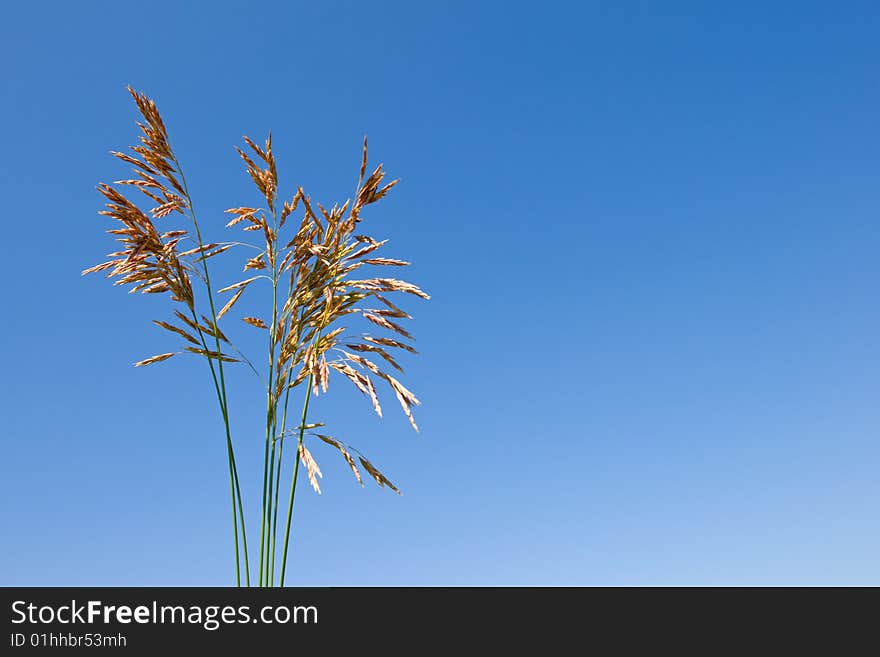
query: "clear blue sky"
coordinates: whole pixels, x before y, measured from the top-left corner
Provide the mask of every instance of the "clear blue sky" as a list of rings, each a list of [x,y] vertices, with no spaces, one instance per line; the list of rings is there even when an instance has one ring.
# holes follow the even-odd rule
[[[417,436],[397,411],[380,420],[342,381],[316,407],[333,431],[366,452],[406,494],[357,486],[336,454],[315,450],[325,472],[323,496],[301,490],[288,583],[305,585],[544,584],[880,584],[880,298],[879,12],[876,3],[634,3],[150,3],[57,3],[9,4],[0,26],[3,232],[0,402],[1,584],[222,585],[233,582],[225,450],[205,364],[193,358],[135,370],[131,362],[177,345],[148,322],[169,313],[163,300],[130,296],[101,278],[78,275],[112,248],[95,183],[125,176],[108,152],[132,143],[136,114],[124,87],[129,83],[158,99],[209,234],[224,237],[222,209],[257,202],[233,149],[242,135],[273,133],[286,193],[299,184],[332,203],[353,188],[362,133],[401,186],[368,217],[373,236],[391,238],[388,254],[414,261],[408,276],[434,296],[411,304],[420,357],[407,359],[407,381],[424,402]],[[253,537],[259,514],[263,397],[244,370],[232,382],[248,395],[232,411]]]

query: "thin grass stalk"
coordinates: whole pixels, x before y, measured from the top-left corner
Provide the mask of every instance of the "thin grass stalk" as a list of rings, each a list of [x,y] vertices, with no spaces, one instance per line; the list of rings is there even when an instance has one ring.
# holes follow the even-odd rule
[[[241,525],[241,537],[244,553],[246,584],[250,587],[249,565],[245,523],[236,463],[229,424],[228,403],[222,357],[218,358],[219,386],[212,359],[207,357],[214,382],[223,419],[227,443],[227,455],[230,474],[234,527],[236,566],[236,586],[241,586],[238,524],[235,519],[237,504]],[[212,329],[214,335],[217,354],[221,353],[221,348],[209,271],[206,258],[201,259],[205,285],[213,324]],[[204,244],[183,169],[175,156],[171,157],[181,177],[181,182],[196,233],[197,241],[200,250]],[[198,332],[205,351],[209,351],[202,334]],[[199,323],[194,310],[192,309],[194,322]]]
[[[285,440],[283,436],[279,448],[274,497],[274,514],[272,532],[271,561],[273,573],[275,569],[275,559],[277,539],[277,527],[281,473],[283,458],[283,449]],[[288,386],[285,392],[285,399],[282,417],[282,432],[286,426],[286,420],[290,393],[290,389]],[[295,453],[294,458],[298,465],[298,453]],[[278,585],[283,586],[283,580],[281,580]]]
[[[277,538],[277,530],[278,508],[281,473],[283,458],[284,436],[282,438],[279,445],[273,507],[272,532],[271,557],[271,564],[272,572],[275,573],[275,561]],[[288,408],[289,394],[289,388],[286,389],[281,425],[283,432],[286,425],[286,420]]]
[[[286,437],[282,435],[278,451],[278,455],[273,506],[273,517],[271,521],[271,568],[274,575],[275,570],[275,561],[277,542],[277,530],[281,473],[283,461],[283,449]],[[285,397],[281,422],[282,434],[286,431],[286,425],[291,386],[285,385]],[[295,287],[293,274],[290,275],[287,296],[290,297]],[[294,456],[296,470],[298,463],[298,451]],[[286,333],[282,332],[282,343],[285,339]],[[283,586],[283,582],[279,582],[279,586]],[[302,311],[299,316],[302,317]]]
[[[278,407],[278,403],[275,399],[273,409],[272,428],[271,432],[272,436],[271,454],[269,464],[269,479],[267,491],[267,526],[266,563],[268,578],[268,586],[274,586],[274,561],[271,557],[271,553],[273,541],[273,516],[275,515],[272,490],[276,480],[275,474],[276,466],[276,447],[279,447],[279,459],[280,457],[280,445],[278,445],[277,423]],[[280,372],[275,376],[280,380]]]
[[[282,440],[278,445],[278,410],[279,400],[275,396],[283,375],[283,370],[279,366],[275,374],[275,380],[272,390],[272,423],[271,432],[272,440],[269,464],[269,476],[267,492],[267,538],[266,551],[268,582],[268,586],[274,586],[275,571],[274,566],[274,522],[273,518],[277,518],[277,494],[273,497],[273,484],[277,490],[277,480],[280,476]],[[277,264],[277,213],[275,213],[276,251],[273,259],[276,264],[274,268],[273,292],[272,347],[272,355],[274,360],[276,346],[283,341],[283,329],[281,341],[276,333],[278,326],[278,299],[277,295],[278,277],[280,273]],[[282,417],[281,432],[285,429],[286,411]],[[276,445],[278,449],[277,468],[276,466]]]
[[[229,463],[232,470],[238,505],[239,513],[242,525],[242,534],[244,554],[246,581],[246,585],[250,588],[250,581],[249,566],[247,542],[246,537],[246,533],[244,529],[244,523],[243,506],[237,466],[231,440],[227,440],[227,451]]]
[[[263,484],[261,522],[260,561],[259,586],[264,586],[264,582],[267,582],[268,578],[264,577],[266,556],[265,548],[266,530],[267,508],[268,467],[269,452],[271,408],[272,384],[272,366],[271,361],[273,360],[270,355],[270,361],[269,390],[267,394],[267,424],[264,454]]]
[[[314,378],[311,372],[308,377],[305,400],[299,426],[299,432],[295,456],[294,471],[292,479],[287,518],[285,529],[285,535],[282,559],[281,573],[278,586],[283,587],[286,568],[288,550],[292,519],[292,514],[298,473],[300,460],[300,447],[302,443],[305,429],[307,422],[307,415]],[[312,344],[316,345],[320,339],[322,328],[316,332]],[[285,415],[286,411],[287,400],[285,402]]]
[[[272,514],[272,491],[274,478],[277,429],[277,402],[274,398],[274,392],[277,387],[272,381],[270,369],[270,383],[269,402],[270,408],[267,429],[267,437],[271,443],[271,453],[266,463],[268,470],[268,485],[266,489],[266,518],[265,522],[266,528],[266,586],[273,586],[274,580],[274,572],[271,566],[269,554],[271,544]],[[277,311],[277,292],[273,297],[273,322],[271,331],[274,333]],[[270,356],[274,363],[275,347],[275,340],[272,336]],[[280,373],[276,373],[276,378],[280,377]],[[276,289],[275,284],[272,289]]]
[[[300,460],[299,455],[299,449],[302,442],[305,428],[307,420],[307,416],[313,381],[313,376],[311,373],[308,378],[305,400],[302,413],[297,444],[297,453],[295,457],[295,462],[290,493],[281,564],[281,572],[279,586],[283,587],[285,578],[288,551],[292,517],[293,506]]]
[[[228,429],[228,416],[226,406],[211,359],[207,358],[208,361],[225,426],[227,427],[227,455],[230,479],[230,484],[232,503],[232,512],[235,541],[236,571],[236,585],[240,587],[240,567],[239,536],[236,503],[236,495],[237,475],[235,471],[234,459]],[[203,348],[207,352],[208,348],[203,336],[200,331],[198,334]],[[249,587],[249,574],[246,560],[246,582]],[[191,315],[194,322],[198,323],[198,319],[193,309]],[[240,491],[238,503],[240,509]],[[245,546],[245,559],[247,559]]]
[[[277,540],[277,526],[279,502],[281,471],[283,460],[283,449],[286,438],[282,435],[279,449],[275,486],[273,507],[274,507],[272,526],[271,567],[274,574],[275,568],[275,560]],[[281,425],[283,434],[286,430],[286,423],[290,394],[290,385],[285,385],[285,397]],[[287,296],[290,297],[295,288],[294,281],[295,277],[292,273],[289,279]],[[294,454],[295,464],[298,464],[298,452]],[[282,343],[284,340],[286,334],[282,334]],[[278,585],[283,586],[283,582],[280,581]],[[302,310],[299,317],[302,318]],[[293,312],[291,309],[291,317]]]
[[[280,379],[280,372],[274,373],[275,355],[277,337],[276,333],[278,308],[278,274],[277,247],[278,223],[277,212],[273,203],[272,211],[275,238],[271,244],[267,243],[267,251],[271,249],[270,257],[272,265],[273,302],[272,321],[269,327],[269,372],[268,376],[266,440],[264,458],[262,518],[261,525],[261,569],[260,576],[261,582],[267,586],[272,586],[274,582],[274,573],[270,566],[269,557],[272,508],[272,489],[275,465],[275,433],[277,426],[277,411],[278,401],[274,399],[277,386],[272,375]]]
[[[266,472],[264,474],[264,481],[266,481],[266,504],[265,531],[266,535],[265,554],[265,583],[268,587],[273,585],[274,574],[271,569],[270,560],[272,504],[272,490],[274,479],[276,444],[275,428],[277,424],[276,418],[277,412],[277,405],[270,401],[272,407],[268,420],[267,435],[269,439],[267,446]]]

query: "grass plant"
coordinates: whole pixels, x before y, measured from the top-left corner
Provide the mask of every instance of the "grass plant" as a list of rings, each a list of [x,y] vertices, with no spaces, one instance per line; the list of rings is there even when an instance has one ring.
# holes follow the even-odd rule
[[[258,204],[227,209],[226,229],[245,232],[241,239],[208,241],[202,235],[217,228],[217,220],[200,225],[184,174],[155,103],[145,95],[128,88],[141,116],[139,141],[128,153],[112,152],[115,157],[131,166],[135,177],[97,186],[107,203],[101,213],[116,221],[110,232],[121,245],[106,261],[82,272],[102,272],[133,292],[168,295],[173,316],[153,322],[182,342],[179,348],[135,362],[138,368],[186,354],[205,359],[222,424],[222,441],[228,464],[236,585],[284,586],[300,465],[311,487],[320,494],[321,470],[311,450],[318,444],[337,450],[361,486],[365,476],[399,494],[400,490],[357,449],[326,430],[326,423],[309,416],[310,398],[328,392],[331,378],[341,377],[356,387],[370,402],[377,415],[382,416],[378,387],[387,384],[415,431],[419,431],[411,410],[421,402],[389,371],[404,372],[395,356],[402,351],[414,353],[411,334],[401,323],[412,318],[392,300],[396,294],[430,298],[420,288],[397,278],[376,276],[375,271],[405,267],[410,263],[377,254],[385,244],[360,232],[366,209],[387,195],[398,181],[388,181],[381,163],[368,174],[367,143],[365,138],[354,197],[327,209],[297,186],[289,200],[281,200],[271,134],[261,145],[246,137],[238,153],[257,191]],[[241,481],[236,460],[236,448],[255,449],[253,442],[235,444],[230,426],[233,395],[227,384],[224,368],[245,364],[262,380],[266,406],[262,461],[259,551],[252,574]],[[265,352],[259,359],[246,356],[229,337],[236,304],[247,293],[266,307],[263,316],[241,316],[242,325],[265,333]],[[240,253],[244,247],[251,249],[242,260],[243,278],[216,290],[211,274],[211,263],[220,255]],[[290,483],[282,487],[283,459],[294,458]],[[287,417],[292,396],[302,398],[302,412]],[[264,361],[264,371],[253,364]]]

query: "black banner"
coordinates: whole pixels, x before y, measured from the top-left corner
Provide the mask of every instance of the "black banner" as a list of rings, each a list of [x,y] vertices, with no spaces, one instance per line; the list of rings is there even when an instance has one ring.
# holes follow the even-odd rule
[[[831,620],[845,616],[849,630],[870,627],[873,605],[863,606],[852,591],[828,590],[823,592],[796,590],[501,588],[298,588],[276,589],[194,588],[6,588],[2,590],[4,627],[2,654],[29,654],[77,650],[123,650],[131,654],[196,650],[247,650],[250,655],[255,648],[363,648],[367,654],[419,654],[440,648],[462,650],[477,644],[497,647],[542,647],[541,655],[553,647],[585,650],[587,646],[646,647],[690,642],[708,634],[712,645],[765,646],[772,636],[796,639],[830,626]]]

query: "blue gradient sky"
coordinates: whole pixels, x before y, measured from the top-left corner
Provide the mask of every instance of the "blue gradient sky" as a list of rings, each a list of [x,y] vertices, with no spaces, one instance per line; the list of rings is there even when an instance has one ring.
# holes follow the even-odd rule
[[[177,346],[148,320],[168,316],[164,300],[130,296],[99,278],[78,275],[112,248],[95,183],[125,176],[108,152],[133,142],[135,113],[124,87],[130,83],[158,99],[209,235],[224,238],[222,209],[258,202],[233,150],[242,135],[273,133],[286,195],[298,184],[331,203],[353,189],[361,135],[368,132],[372,152],[403,183],[367,219],[371,234],[392,239],[387,253],[414,261],[408,277],[433,294],[432,302],[410,302],[421,357],[407,359],[407,381],[423,400],[416,436],[387,395],[384,421],[342,381],[314,407],[334,432],[364,450],[404,491],[404,497],[357,486],[336,454],[315,449],[325,472],[323,496],[301,490],[288,583],[305,585],[484,584],[880,584],[880,377],[878,76],[880,15],[876,3],[370,3],[270,3],[169,3],[148,22],[134,3],[9,4],[0,23],[3,230],[0,421],[2,427],[0,584],[223,585],[233,582],[225,451],[204,362],[179,360],[136,371],[131,362]],[[259,515],[263,399],[254,378],[241,370],[231,382],[242,392],[233,419],[254,545]],[[235,257],[217,275],[232,282]],[[243,326],[239,333],[246,346],[256,332]]]

